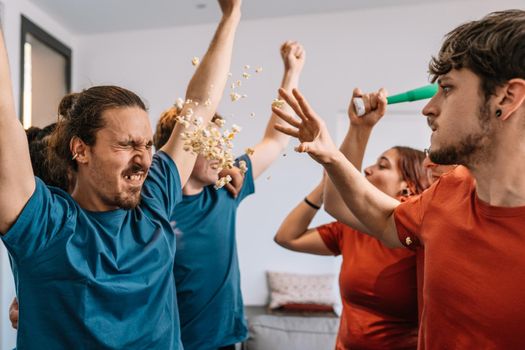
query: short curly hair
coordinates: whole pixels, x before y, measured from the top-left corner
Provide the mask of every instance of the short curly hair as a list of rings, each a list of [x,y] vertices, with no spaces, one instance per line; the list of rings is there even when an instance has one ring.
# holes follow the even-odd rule
[[[446,74],[453,69],[467,68],[474,72],[481,80],[481,89],[486,99],[492,95],[497,88],[514,78],[520,78],[525,79],[525,10],[505,10],[491,13],[479,20],[466,23],[456,28],[445,36],[445,40],[437,56],[432,58],[428,68],[433,82],[437,80],[439,76]]]

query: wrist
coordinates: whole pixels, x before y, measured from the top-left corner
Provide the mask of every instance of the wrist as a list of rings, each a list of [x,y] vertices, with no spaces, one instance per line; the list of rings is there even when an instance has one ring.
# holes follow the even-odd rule
[[[235,8],[225,13],[223,13],[222,20],[225,21],[232,21],[239,22],[241,18],[241,12],[240,8]]]
[[[286,69],[283,75],[283,77],[281,85],[285,90],[290,90],[297,87],[299,82],[300,70],[290,70]]]
[[[373,127],[367,126],[357,126],[351,125],[348,131],[347,137],[348,137],[358,142],[363,142],[367,143],[367,142],[370,137]]]
[[[338,165],[346,160],[346,158],[342,152],[337,149],[334,150],[334,151],[325,157],[325,162],[322,163],[323,166],[328,170],[328,169]]]
[[[354,124],[351,120],[350,125],[350,129],[357,133],[361,133],[370,134],[374,126],[362,124]]]
[[[301,67],[285,67],[284,73],[284,77],[290,79],[298,79],[302,69]]]

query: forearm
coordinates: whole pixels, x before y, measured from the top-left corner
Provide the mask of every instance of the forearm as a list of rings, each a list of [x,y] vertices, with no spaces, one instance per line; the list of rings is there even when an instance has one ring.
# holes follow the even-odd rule
[[[250,156],[252,163],[252,167],[254,178],[256,178],[261,174],[278,158],[281,153],[287,146],[291,137],[278,131],[274,127],[275,124],[282,124],[283,122],[276,114],[272,113],[268,122],[266,128],[263,138],[254,148],[254,154]],[[300,69],[285,69],[280,87],[289,91],[291,91],[298,86],[300,74]],[[291,108],[286,104],[281,108],[291,113]]]
[[[318,210],[309,205],[303,200],[288,214],[288,216],[284,219],[275,236],[275,241],[281,245],[286,246],[306,233],[311,222],[317,213]],[[312,203],[320,207],[322,204],[322,184],[315,188],[310,194],[306,196],[306,199]]]
[[[198,102],[198,106],[192,105],[186,106],[186,108],[192,108],[196,114],[206,120],[210,120],[217,108],[224,91],[228,76],[231,60],[235,35],[240,19],[240,10],[236,10],[229,14],[225,14],[222,18],[206,53],[197,67],[195,72],[187,88],[186,94],[186,98]],[[182,114],[184,115],[184,109]]]
[[[320,234],[316,228],[309,229],[312,220],[318,210],[307,203],[303,200],[286,217],[274,238],[275,242],[287,249],[299,252],[321,255],[330,255],[334,254],[328,248],[322,239]],[[322,192],[323,188],[321,183],[306,197],[311,203],[318,206],[322,206]]]
[[[372,128],[368,127],[350,126],[347,134],[340,147],[341,152],[354,166],[357,170],[361,171],[365,152],[372,130]]]
[[[188,115],[192,118],[197,117],[201,118],[204,125],[209,122],[215,113],[225,88],[230,65],[235,34],[240,18],[240,10],[237,9],[224,15],[221,20],[207,52],[198,66],[188,86],[186,95],[187,101],[191,99],[191,103],[185,103],[180,115]],[[183,123],[176,123],[170,138],[162,148],[175,162],[179,171],[182,185],[184,186],[192,171],[197,156],[190,152],[184,151],[184,140],[180,136],[185,130]]]
[[[272,113],[266,128],[263,140],[271,140],[275,143],[282,149],[286,148],[289,142],[290,138],[288,135],[278,132],[274,127],[275,124],[282,124],[283,122],[278,116]],[[301,71],[297,69],[286,69],[283,76],[280,86],[282,88],[289,92],[293,89],[298,87]],[[289,113],[293,112],[287,103],[283,105],[282,109]]]
[[[326,212],[338,220],[360,231],[365,230],[364,226],[347,207],[340,194],[329,177],[325,180],[325,197],[324,199]],[[368,127],[351,126],[340,148],[341,153],[352,163],[357,170],[361,170],[363,158],[372,128]]]
[[[333,156],[332,161],[325,163],[324,166],[330,178],[345,204],[348,208],[359,220],[363,224],[364,232],[369,234],[381,240],[390,239],[395,232],[387,232],[392,230],[393,226],[393,212],[399,203],[398,201],[390,197],[379,190],[365,179],[355,167],[347,160],[341,152]]]

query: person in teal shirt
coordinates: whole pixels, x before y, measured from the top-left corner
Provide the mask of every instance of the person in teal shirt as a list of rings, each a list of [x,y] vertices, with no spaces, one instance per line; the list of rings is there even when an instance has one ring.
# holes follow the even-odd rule
[[[0,175],[0,229],[2,239],[12,258],[12,265],[20,307],[17,342],[17,349],[182,349],[173,273],[176,241],[170,220],[195,163],[196,156],[183,150],[184,142],[177,137],[171,138],[157,154],[152,157],[152,131],[145,105],[137,95],[126,89],[114,86],[97,86],[65,97],[61,103],[59,122],[50,139],[51,154],[56,168],[72,169],[76,176],[71,194],[45,184],[33,175],[25,133],[15,113],[4,41],[0,35]],[[182,110],[187,112],[191,108],[206,122],[210,120],[224,90],[230,65],[234,37],[240,18],[240,0],[218,0],[223,14],[213,40],[188,86],[186,98],[199,103],[187,103]],[[178,125],[172,132],[178,135],[184,130]]]
[[[172,224],[175,228],[177,243],[177,252],[175,258],[174,272],[181,325],[181,336],[185,350],[234,349],[234,344],[244,340],[247,335],[247,328],[244,317],[235,232],[236,215],[238,206],[243,199],[254,192],[254,180],[276,160],[289,141],[288,137],[274,130],[274,125],[279,119],[273,114],[269,120],[263,139],[253,147],[253,154],[240,156],[236,162],[244,161],[248,167],[243,185],[237,196],[232,196],[223,188],[216,190],[213,185],[219,179],[216,161],[208,161],[202,156],[198,156],[195,166],[186,185],[183,189],[183,199],[175,208],[171,216]],[[304,63],[305,53],[301,45],[296,42],[288,41],[281,46],[281,54],[285,67],[281,87],[289,91],[297,86]],[[177,111],[165,113],[159,122],[155,138],[155,146],[161,148],[166,139],[163,135],[165,130],[172,131]]]

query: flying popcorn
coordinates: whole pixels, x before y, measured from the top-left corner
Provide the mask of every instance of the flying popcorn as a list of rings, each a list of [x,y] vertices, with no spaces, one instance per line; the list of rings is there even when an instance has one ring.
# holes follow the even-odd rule
[[[245,72],[243,72],[242,77],[246,79],[249,79],[251,75],[249,73]]]
[[[193,125],[198,127],[202,125],[203,123],[203,118],[201,117],[195,117],[194,119],[193,117],[192,123]]]
[[[240,169],[242,174],[244,175],[247,171],[248,169],[246,161],[242,160],[240,160],[239,163],[239,169]]]
[[[225,122],[225,120],[221,118],[217,118],[214,122],[219,128],[222,128],[224,126]]]
[[[238,100],[242,97],[241,95],[235,92],[231,92],[230,95],[231,101],[234,102]]]
[[[235,134],[240,132],[241,131],[241,127],[237,126],[239,125],[233,124],[232,126],[232,130]]]
[[[181,124],[186,128],[188,128],[190,126],[190,122],[188,117],[186,116],[177,116],[176,119],[177,122]]]
[[[202,155],[208,160],[218,160],[217,169],[231,169],[234,165],[234,157],[232,152],[233,146],[232,142],[234,138],[242,129],[237,125],[233,124],[230,130],[226,130],[221,133],[221,129],[225,123],[224,119],[218,118],[213,122],[208,123],[205,125],[202,117],[192,117],[191,115],[177,116],[177,121],[184,125],[186,129],[181,135],[184,142],[183,149],[194,154]],[[219,179],[216,184],[217,189],[222,187],[231,181],[231,177],[227,176]]]
[[[197,56],[193,57],[192,61],[192,65],[194,66],[198,66],[200,62],[200,61],[199,57],[195,57]]]
[[[259,67],[255,69],[256,74],[257,73],[261,73],[263,70],[263,68],[261,67]]]
[[[280,109],[284,106],[285,102],[286,101],[277,98],[275,99],[274,99],[272,103],[272,107],[275,107]]]
[[[253,155],[255,150],[254,149],[249,147],[250,148],[246,148],[245,153],[250,156]]]
[[[184,105],[184,101],[183,99],[179,97],[176,101],[174,105],[178,110],[182,110],[182,109]]]
[[[250,65],[245,65],[244,68],[245,70],[249,70],[250,69]]]
[[[227,177],[223,177],[217,180],[215,186],[213,187],[217,190],[223,187],[227,184],[231,182],[232,179],[230,175],[225,176]]]

